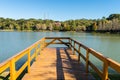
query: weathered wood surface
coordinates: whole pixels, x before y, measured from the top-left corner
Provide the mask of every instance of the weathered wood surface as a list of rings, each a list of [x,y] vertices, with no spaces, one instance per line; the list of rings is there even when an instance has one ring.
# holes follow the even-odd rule
[[[78,63],[78,56],[74,55],[73,56],[72,50],[71,50],[67,48],[45,48],[37,58],[36,62],[34,62],[30,69],[30,73],[28,73],[24,76],[22,80],[95,80],[93,76],[89,73],[88,74],[86,73],[84,65],[82,63]]]

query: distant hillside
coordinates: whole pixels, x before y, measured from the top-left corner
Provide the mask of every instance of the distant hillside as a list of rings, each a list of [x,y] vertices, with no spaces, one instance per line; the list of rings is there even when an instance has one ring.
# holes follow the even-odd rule
[[[45,19],[47,20],[37,19],[32,18],[30,19],[18,19],[18,20],[7,18],[6,19],[1,17],[0,20],[0,30],[15,30],[20,31],[27,30],[36,31],[47,30],[51,31],[55,30],[62,31],[89,31],[104,32],[120,32],[120,14],[111,14],[110,16],[106,18],[104,17],[101,19],[94,19],[96,20],[88,19],[90,20],[86,19],[80,19],[74,20],[60,21],[56,21]]]

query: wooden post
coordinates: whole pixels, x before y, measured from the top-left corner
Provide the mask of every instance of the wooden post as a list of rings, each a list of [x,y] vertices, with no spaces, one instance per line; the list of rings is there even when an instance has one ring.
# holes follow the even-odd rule
[[[89,62],[88,64],[89,60],[89,50],[87,48],[86,53],[86,73],[90,72],[89,71]]]
[[[81,45],[79,45],[78,52],[79,52],[78,55],[78,61],[80,64],[80,57],[81,53],[80,48]]]
[[[45,46],[45,38],[44,38],[41,45],[42,47],[42,51]]]
[[[74,43],[74,49],[73,54],[75,54],[75,40]]]
[[[41,51],[43,47],[43,40],[42,38],[40,45]]]
[[[41,40],[39,50],[39,54],[41,54],[43,44]]]
[[[15,59],[13,57],[10,62],[10,80],[16,80],[16,76],[15,63]]]
[[[71,39],[69,39],[69,47],[71,50]]]
[[[103,76],[102,80],[108,80],[108,64],[107,60],[106,60],[103,65]]]
[[[37,45],[39,46],[38,49],[38,55],[40,55],[40,43]]]
[[[45,47],[45,43],[43,39],[43,49]]]
[[[37,59],[37,44],[35,47],[35,62]]]
[[[70,40],[70,45],[72,50],[72,40]]]
[[[30,48],[28,51],[28,73],[30,73],[30,62],[31,64],[30,55]]]
[[[41,43],[39,49],[39,55],[41,52]]]
[[[46,46],[46,44],[45,39],[46,41],[45,37],[43,43],[43,48],[47,47]]]

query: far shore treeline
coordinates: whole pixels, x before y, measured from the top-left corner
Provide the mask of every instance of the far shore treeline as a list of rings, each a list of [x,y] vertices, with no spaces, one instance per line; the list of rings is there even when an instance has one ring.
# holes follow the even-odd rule
[[[100,32],[112,32],[110,33],[116,32],[120,32],[120,14],[111,14],[110,16],[106,18],[104,17],[101,19],[79,19],[73,20],[61,21],[57,21],[46,19],[45,20],[39,19],[29,18],[31,19],[19,19],[17,20],[9,18],[4,18],[0,17],[0,30],[6,30],[21,31],[47,31],[45,30],[50,31],[84,31],[93,32],[91,31]]]

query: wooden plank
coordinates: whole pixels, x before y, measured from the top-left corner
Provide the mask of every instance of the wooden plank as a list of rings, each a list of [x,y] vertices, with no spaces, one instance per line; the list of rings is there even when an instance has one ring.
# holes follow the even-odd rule
[[[31,59],[30,55],[30,51],[29,49],[27,56],[28,57],[27,61],[28,63],[27,62],[28,68],[27,70],[29,74],[30,72],[30,67]]]
[[[45,39],[71,39],[68,37],[45,37]]]
[[[81,47],[85,49],[90,49],[88,47],[77,41],[73,39],[71,39],[72,41],[79,45],[81,45]]]
[[[61,43],[63,42],[54,42],[50,44],[69,44],[69,42]],[[50,43],[45,43],[48,44]]]
[[[60,39],[58,39],[61,43],[69,47],[69,44],[68,46],[69,42],[64,42]]]
[[[74,40],[73,52],[73,54],[77,54],[75,53],[76,51],[76,45]]]
[[[6,69],[10,67],[10,61],[6,62],[5,63],[0,65],[0,73],[1,73],[6,70]]]
[[[95,51],[94,49],[90,48],[89,50],[91,54],[100,60],[104,62],[106,61],[106,59],[103,55],[103,54],[100,53]]]
[[[58,39],[53,39],[53,40],[47,43],[46,41],[47,46],[48,45],[52,44]]]
[[[80,54],[82,58],[86,61],[86,57],[75,48],[71,45],[75,50],[78,54]]]
[[[81,54],[80,46],[79,44],[78,51],[78,62],[80,62],[80,58]]]
[[[70,49],[64,48],[45,48],[42,52],[42,54],[38,56],[37,61],[33,63],[33,65],[31,67],[31,71],[30,73],[25,75],[22,80],[51,80],[49,79],[54,80],[86,80],[88,77],[88,80],[95,80],[93,76],[89,74],[88,75],[85,71],[85,67],[81,64],[77,62],[79,61],[76,59],[78,59],[76,55],[73,55],[72,51]]]
[[[35,58],[35,53],[33,53],[30,58],[30,62],[31,61]]]
[[[107,58],[108,62],[108,65],[112,68],[116,70],[116,71],[120,73],[120,63],[117,62],[109,58]]]
[[[10,62],[10,80],[16,80],[16,76],[15,63],[15,58],[12,58]]]
[[[103,69],[102,80],[108,80],[108,64],[107,59],[103,64]]]
[[[88,74],[89,70],[89,50],[86,50],[86,71]]]
[[[15,63],[17,61],[27,54],[29,50],[27,49],[24,50],[15,56]]]
[[[49,80],[50,79],[55,80],[56,78],[56,50],[54,49],[55,50],[51,49],[44,49],[41,53],[43,54],[39,55],[38,56],[38,57],[36,61],[35,61],[31,67],[31,69],[30,73],[25,75],[22,80]]]

